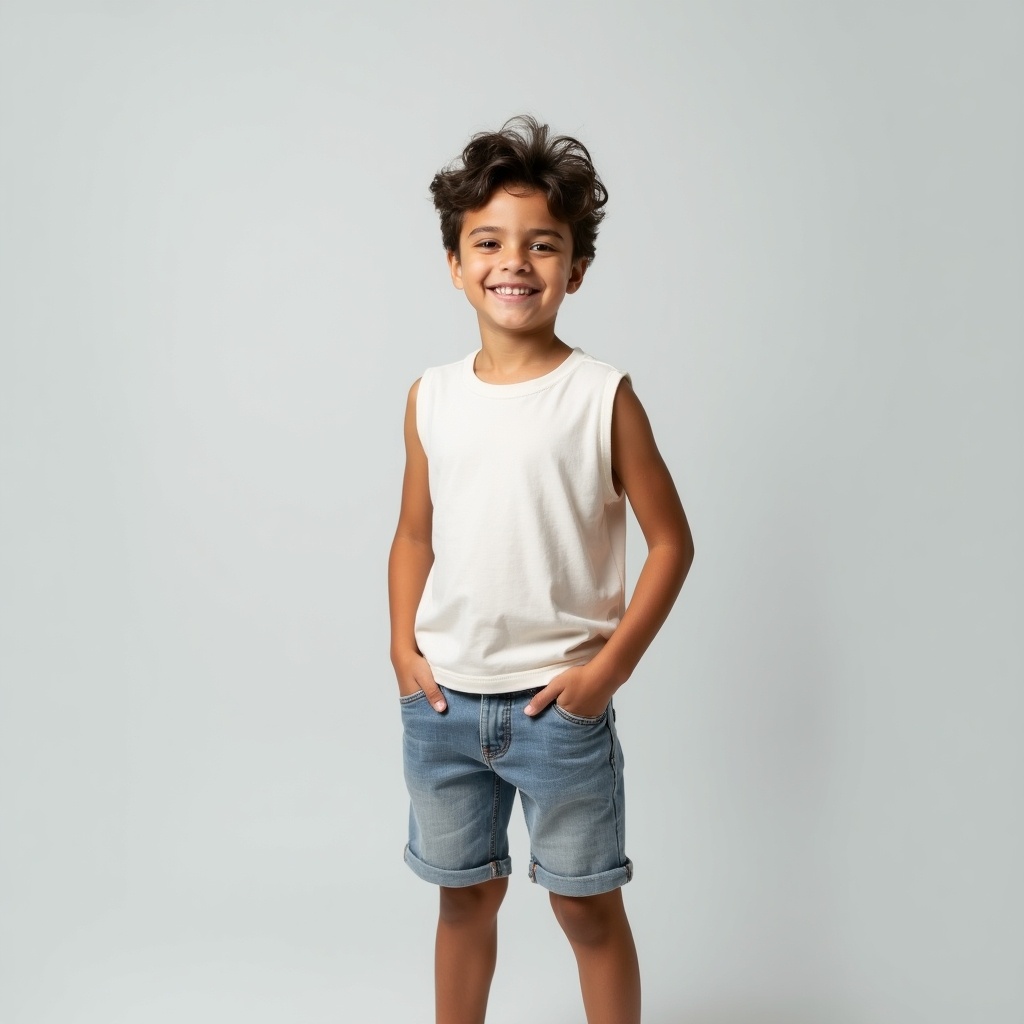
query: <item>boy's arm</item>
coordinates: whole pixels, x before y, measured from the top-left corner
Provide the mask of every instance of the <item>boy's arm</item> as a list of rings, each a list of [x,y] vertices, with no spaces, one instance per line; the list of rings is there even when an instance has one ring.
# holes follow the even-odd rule
[[[416,401],[419,385],[417,380],[410,389],[404,421],[406,460],[399,521],[390,553],[388,571],[391,626],[391,658],[397,677],[400,695],[409,695],[422,688],[433,707],[440,712],[446,709],[444,697],[434,680],[429,666],[417,647],[414,632],[415,615],[434,557],[432,546],[432,506],[429,489],[427,458],[419,437],[416,424]]]
[[[674,483],[656,445],[647,415],[627,379],[623,379],[617,390],[613,408],[612,437],[612,463],[614,474],[622,485],[648,545],[648,554],[627,608],[619,624],[600,652],[587,664],[563,672],[532,698],[526,714],[536,714],[554,700],[569,712],[585,716],[599,716],[616,690],[627,680],[668,615],[692,563],[694,552],[692,535]]]

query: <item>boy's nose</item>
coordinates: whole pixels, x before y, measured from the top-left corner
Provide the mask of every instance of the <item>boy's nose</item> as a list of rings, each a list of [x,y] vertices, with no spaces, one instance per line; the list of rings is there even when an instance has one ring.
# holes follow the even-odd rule
[[[523,269],[527,268],[529,263],[528,254],[528,250],[517,250],[513,248],[506,248],[503,254],[505,258],[502,262],[502,269],[513,270]]]

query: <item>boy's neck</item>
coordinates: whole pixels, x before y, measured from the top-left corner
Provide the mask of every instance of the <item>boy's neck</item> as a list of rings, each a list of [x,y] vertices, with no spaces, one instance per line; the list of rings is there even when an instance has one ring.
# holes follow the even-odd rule
[[[479,378],[489,383],[516,383],[540,376],[555,369],[573,350],[552,332],[545,336],[509,336],[481,330],[481,350],[474,363],[474,371]]]

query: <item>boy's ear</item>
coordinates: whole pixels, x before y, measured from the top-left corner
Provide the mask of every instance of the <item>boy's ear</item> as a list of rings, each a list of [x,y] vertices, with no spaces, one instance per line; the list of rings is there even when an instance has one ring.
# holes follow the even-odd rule
[[[447,258],[453,285],[460,290],[464,290],[461,269],[461,265],[458,253],[453,251],[447,251]]]
[[[574,294],[581,286],[585,273],[589,266],[589,261],[584,257],[573,262],[566,288],[566,294]]]

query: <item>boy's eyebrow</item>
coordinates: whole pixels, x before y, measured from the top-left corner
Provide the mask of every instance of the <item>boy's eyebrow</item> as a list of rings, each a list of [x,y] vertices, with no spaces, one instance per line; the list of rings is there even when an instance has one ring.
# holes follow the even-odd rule
[[[565,240],[564,237],[559,231],[553,229],[535,228],[527,231],[526,234],[533,236],[549,236]],[[470,231],[467,237],[471,237],[478,234],[495,234],[502,233],[503,229],[497,226],[480,226]]]

